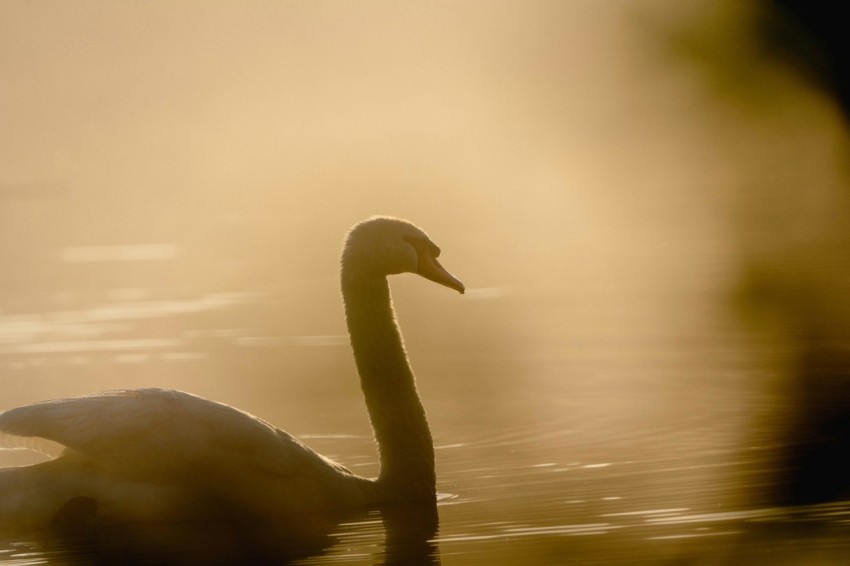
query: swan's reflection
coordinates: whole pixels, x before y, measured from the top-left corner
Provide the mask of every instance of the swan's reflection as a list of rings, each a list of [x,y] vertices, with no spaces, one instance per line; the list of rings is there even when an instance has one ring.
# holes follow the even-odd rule
[[[240,516],[199,523],[149,523],[102,527],[88,526],[85,519],[87,502],[80,500],[68,506],[61,521],[55,523],[50,532],[42,533],[31,543],[15,543],[17,549],[25,548],[28,558],[39,558],[39,563],[81,565],[148,564],[168,565],[283,564],[333,553],[340,541],[340,528],[343,523],[356,530],[358,522],[371,523],[373,516],[366,510],[337,514],[303,514],[283,519],[267,520],[256,517]],[[378,510],[385,532],[383,547],[376,554],[374,563],[386,565],[439,566],[439,549],[433,541],[438,528],[437,508],[435,504],[388,506]]]
[[[434,540],[438,530],[439,522],[436,505],[427,503],[418,505],[397,505],[384,507],[381,511],[385,530],[385,543],[382,563],[386,566],[437,566],[440,562],[439,549]]]

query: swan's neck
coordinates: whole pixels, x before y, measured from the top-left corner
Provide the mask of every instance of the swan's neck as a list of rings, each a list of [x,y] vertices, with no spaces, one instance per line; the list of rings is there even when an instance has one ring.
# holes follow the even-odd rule
[[[393,499],[433,499],[435,492],[435,477],[433,444],[425,413],[417,392],[413,374],[406,355],[401,334],[395,319],[388,283],[385,277],[351,274],[343,265],[342,288],[349,333],[365,399],[379,449],[381,468],[378,485],[382,493]]]

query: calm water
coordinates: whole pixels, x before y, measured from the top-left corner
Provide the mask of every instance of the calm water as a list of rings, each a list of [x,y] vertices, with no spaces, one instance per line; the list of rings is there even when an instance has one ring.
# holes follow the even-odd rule
[[[778,470],[774,457],[783,437],[775,432],[782,415],[782,388],[765,384],[780,379],[750,362],[754,358],[729,326],[703,324],[680,335],[649,332],[600,307],[602,320],[553,336],[554,310],[535,311],[520,292],[473,291],[468,299],[425,291],[418,281],[400,280],[396,299],[437,443],[439,530],[432,535],[429,510],[387,510],[340,518],[291,541],[292,526],[268,525],[243,531],[231,527],[151,526],[142,532],[115,532],[96,542],[2,541],[0,560],[10,564],[136,563],[227,563],[240,559],[258,563],[347,564],[841,564],[850,551],[850,503],[791,508],[774,507],[768,496]],[[226,401],[264,417],[298,435],[315,448],[366,475],[376,473],[376,457],[344,336],[338,334],[274,335],[281,306],[251,293],[207,295],[179,300],[155,300],[139,290],[87,309],[22,314],[2,318],[5,354],[2,366],[16,403],[111,387],[169,385]],[[528,317],[520,331],[530,333],[525,346],[513,323],[500,327],[500,318],[481,318],[486,311],[515,312],[522,305]],[[484,343],[468,336],[484,319],[491,322]],[[2,453],[4,465],[34,461],[19,452]],[[699,302],[697,296],[680,297],[679,309]],[[442,317],[450,322],[443,329],[434,323]]]

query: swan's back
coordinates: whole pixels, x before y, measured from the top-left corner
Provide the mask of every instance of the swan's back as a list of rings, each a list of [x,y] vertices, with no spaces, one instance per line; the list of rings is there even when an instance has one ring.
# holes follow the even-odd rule
[[[226,465],[237,459],[241,464],[254,466],[267,472],[285,475],[297,473],[298,465],[309,452],[300,442],[259,419],[232,407],[178,391],[156,389],[120,390],[75,398],[47,401],[10,410],[0,415],[0,430],[17,436],[45,438],[59,443],[96,461],[104,467],[147,479],[184,473],[187,465],[211,464]],[[223,456],[224,462],[214,462]]]
[[[368,481],[356,477],[343,467],[319,455],[288,434],[258,418],[229,406],[182,392],[157,388],[107,392],[83,397],[43,402],[0,413],[0,432],[23,437],[39,437],[60,443],[69,449],[56,462],[77,466],[82,462],[97,469],[99,476],[120,483],[159,486],[195,493],[199,498],[226,499],[236,504],[263,507],[262,512],[289,512],[338,504],[366,496]]]

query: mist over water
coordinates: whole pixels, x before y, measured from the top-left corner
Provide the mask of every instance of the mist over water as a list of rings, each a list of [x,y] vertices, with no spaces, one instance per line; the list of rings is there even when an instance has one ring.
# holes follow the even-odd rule
[[[701,559],[708,563],[838,564],[847,551],[846,482],[825,496],[810,493],[798,469],[819,470],[820,437],[841,438],[847,399],[847,126],[832,100],[758,42],[759,4],[647,0],[592,2],[312,3],[4,2],[0,8],[0,259],[0,409],[107,389],[156,386],[186,390],[259,415],[364,476],[377,474],[377,457],[347,340],[337,282],[341,238],[352,224],[376,213],[400,216],[421,225],[442,249],[441,262],[468,285],[463,297],[409,275],[391,278],[394,302],[437,445],[440,530],[432,542],[414,544],[409,521],[374,513],[342,522],[301,563],[465,564],[622,564]],[[24,563],[21,554],[45,551],[25,540],[1,541],[0,561]],[[44,460],[27,451],[0,451],[0,465],[19,465]]]

